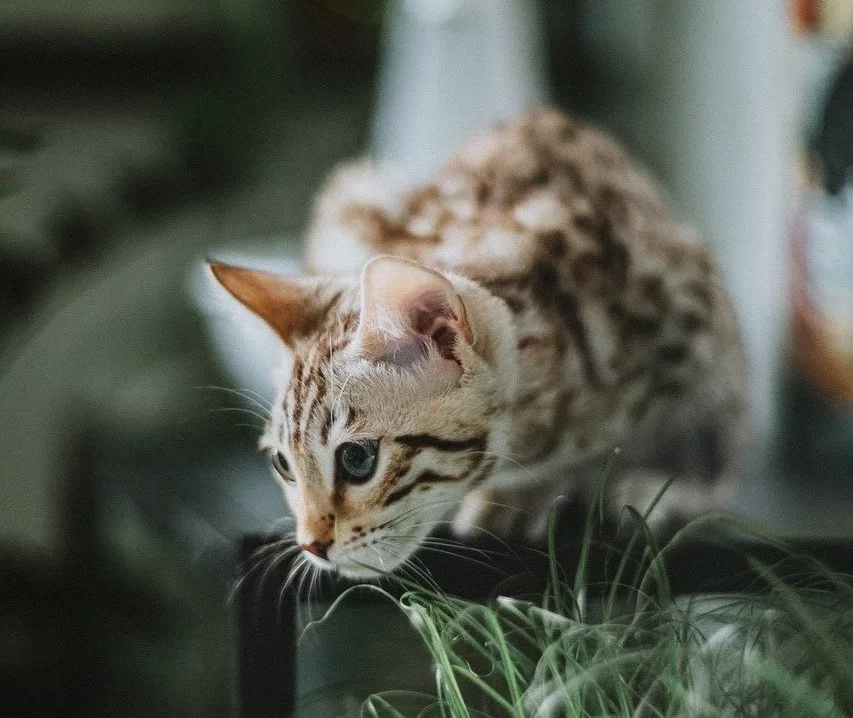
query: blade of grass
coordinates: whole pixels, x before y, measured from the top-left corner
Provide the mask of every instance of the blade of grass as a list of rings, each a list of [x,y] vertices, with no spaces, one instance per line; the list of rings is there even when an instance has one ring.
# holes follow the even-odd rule
[[[622,552],[622,556],[615,575],[613,579],[607,601],[604,615],[606,620],[612,616],[612,613],[617,591],[621,583],[622,577],[632,554],[637,541],[643,532],[640,525],[635,523],[634,531],[626,547]],[[643,515],[643,524],[647,525],[649,517],[665,493],[671,485],[675,477],[668,479],[655,496]],[[642,567],[638,566],[638,573]]]
[[[599,526],[602,522],[603,516],[603,507],[606,483],[609,478],[616,459],[620,452],[619,448],[615,448],[608,458],[602,471],[598,482],[595,502],[588,513],[583,534],[578,565],[575,573],[573,591],[576,603],[575,612],[575,620],[583,621],[585,610],[585,600],[587,573],[587,567],[591,546],[593,530],[596,524],[595,517],[599,515]],[[555,572],[556,558],[552,553],[550,558],[552,565],[552,576]]]

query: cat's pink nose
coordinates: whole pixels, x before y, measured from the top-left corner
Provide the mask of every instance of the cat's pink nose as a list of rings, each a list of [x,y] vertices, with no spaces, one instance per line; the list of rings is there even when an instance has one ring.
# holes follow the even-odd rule
[[[301,544],[300,547],[304,550],[322,559],[326,560],[328,557],[328,551],[334,541],[322,541],[316,540],[311,543],[305,544]]]

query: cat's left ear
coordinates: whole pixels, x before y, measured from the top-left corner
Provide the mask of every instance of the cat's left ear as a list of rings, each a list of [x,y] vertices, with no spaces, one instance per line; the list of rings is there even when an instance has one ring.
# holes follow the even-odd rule
[[[362,351],[373,360],[387,362],[401,366],[409,366],[426,356],[433,345],[444,359],[461,364],[454,351],[458,342],[473,343],[473,335],[467,319],[465,305],[450,281],[440,273],[415,262],[395,257],[383,256],[372,259],[363,269],[361,284],[361,313],[359,332]]]
[[[291,277],[209,261],[209,266],[215,278],[233,296],[267,323],[287,346],[291,346],[294,341],[309,334],[319,326],[339,294],[339,287],[334,287],[327,281],[315,278]]]

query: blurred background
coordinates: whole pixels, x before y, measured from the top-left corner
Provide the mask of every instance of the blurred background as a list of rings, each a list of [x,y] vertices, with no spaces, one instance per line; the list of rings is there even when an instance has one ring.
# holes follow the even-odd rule
[[[235,544],[244,533],[275,532],[284,508],[262,457],[254,452],[275,344],[205,284],[199,262],[210,255],[293,269],[316,190],[337,162],[366,153],[397,162],[415,178],[427,176],[455,146],[482,127],[546,101],[609,129],[663,181],[679,214],[693,222],[716,252],[739,311],[748,345],[757,440],[751,466],[734,506],[789,536],[853,536],[853,173],[853,0],[717,0],[713,3],[643,0],[86,0],[74,3],[29,0],[0,3],[0,715],[221,716],[230,714],[233,652],[228,635],[228,599],[235,576]],[[322,696],[322,670],[310,674],[310,660],[299,678]]]

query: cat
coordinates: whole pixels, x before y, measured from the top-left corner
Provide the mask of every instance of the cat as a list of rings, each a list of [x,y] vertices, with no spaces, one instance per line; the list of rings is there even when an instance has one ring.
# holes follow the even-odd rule
[[[552,109],[539,109],[470,141],[426,186],[410,187],[389,171],[365,161],[340,168],[320,194],[306,246],[307,277],[287,277],[212,262],[214,277],[235,297],[266,321],[287,347],[283,378],[262,441],[296,520],[296,540],[312,564],[358,579],[384,573],[404,564],[435,525],[449,520],[460,534],[480,527],[541,533],[552,499],[566,488],[582,492],[612,446],[623,446],[626,463],[637,468],[614,480],[607,498],[616,509],[628,502],[643,510],[671,472],[679,475],[656,508],[654,517],[693,516],[722,502],[738,473],[747,434],[744,354],[734,311],[709,252],[669,211],[651,179],[605,133]]]

